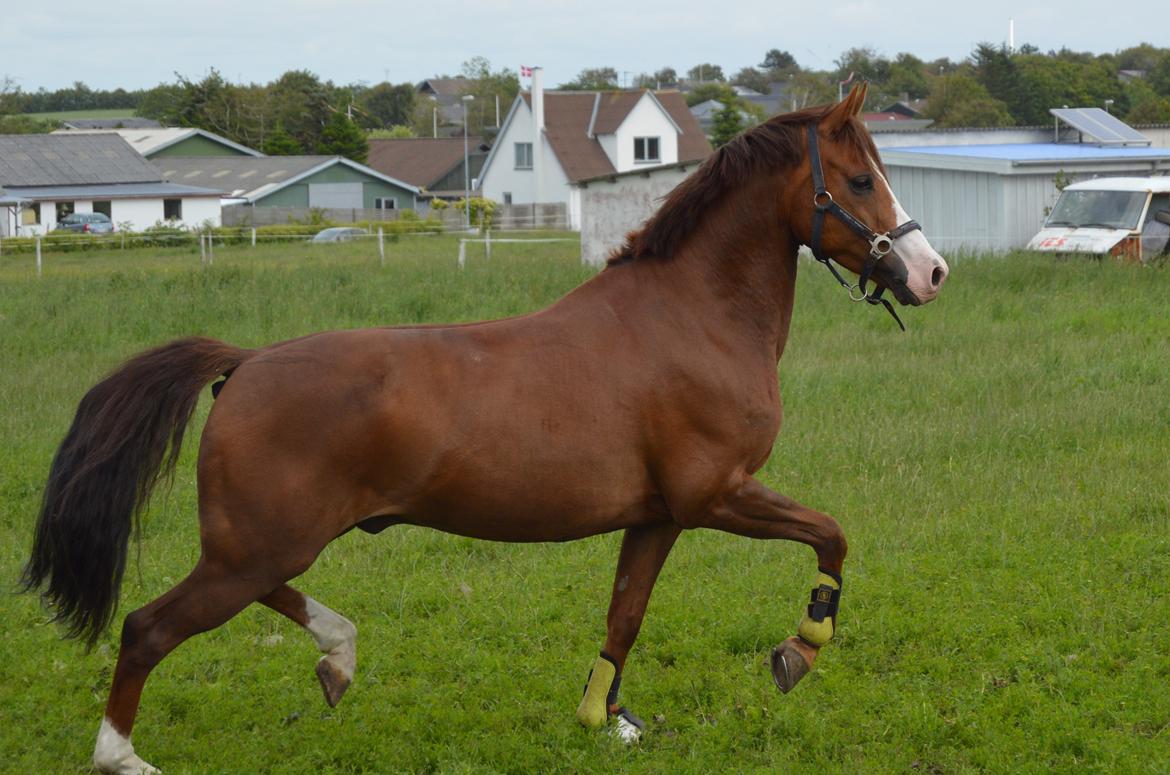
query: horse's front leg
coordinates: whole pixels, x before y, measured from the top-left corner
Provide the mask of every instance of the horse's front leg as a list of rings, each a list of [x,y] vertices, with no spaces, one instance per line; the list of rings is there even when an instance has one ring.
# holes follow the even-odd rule
[[[753,538],[794,540],[808,545],[817,553],[819,570],[811,601],[797,629],[797,635],[789,638],[774,649],[771,658],[773,678],[781,691],[787,694],[808,671],[820,650],[835,634],[842,579],[841,574],[847,546],[843,531],[832,517],[811,509],[764,486],[746,474],[689,514],[684,513],[681,522],[687,527],[707,527]]]
[[[663,564],[681,530],[678,525],[668,522],[629,528],[624,535],[607,618],[607,635],[604,647],[589,676],[584,694],[577,710],[577,717],[582,724],[591,727],[603,726],[612,715],[617,718],[615,733],[625,742],[632,742],[640,736],[643,723],[616,701],[623,666],[639,631],[653,587]]]

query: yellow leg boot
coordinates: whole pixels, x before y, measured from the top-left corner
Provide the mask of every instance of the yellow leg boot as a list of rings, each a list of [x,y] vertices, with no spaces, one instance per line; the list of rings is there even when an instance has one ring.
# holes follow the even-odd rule
[[[608,717],[607,697],[617,673],[616,663],[603,654],[598,657],[592,670],[576,713],[577,718],[584,726],[594,728],[604,726]]]
[[[798,636],[808,644],[820,649],[831,640],[834,634],[841,589],[841,577],[834,573],[820,570],[817,579],[817,586],[813,589],[810,603],[805,614],[798,627]]]

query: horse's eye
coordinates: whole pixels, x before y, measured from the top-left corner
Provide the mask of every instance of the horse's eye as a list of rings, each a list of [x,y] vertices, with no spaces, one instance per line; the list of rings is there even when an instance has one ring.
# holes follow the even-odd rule
[[[873,177],[867,174],[856,176],[850,179],[850,187],[854,192],[859,194],[873,191]]]

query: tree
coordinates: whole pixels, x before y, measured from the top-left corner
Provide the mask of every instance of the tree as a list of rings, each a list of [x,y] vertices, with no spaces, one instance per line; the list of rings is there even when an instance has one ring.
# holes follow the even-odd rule
[[[1142,124],[1165,123],[1170,122],[1170,99],[1160,95],[1146,82],[1142,80],[1135,80],[1125,87],[1130,108],[1125,114],[1125,121],[1130,124]]]
[[[762,94],[769,94],[771,89],[771,78],[769,73],[750,67],[743,67],[735,74],[731,80],[732,84],[749,88]]]
[[[874,49],[867,47],[856,47],[846,50],[836,61],[838,78],[842,81],[848,79],[851,73],[857,78],[869,81],[872,87],[876,87],[880,90],[889,78],[890,65],[889,61],[880,56]]]
[[[928,106],[925,115],[934,120],[937,127],[981,127],[1010,126],[1013,122],[1005,104],[1001,100],[995,99],[981,83],[972,76],[961,73],[936,77],[931,89]]]
[[[137,116],[159,120],[166,120],[177,114],[179,104],[183,95],[183,87],[178,83],[172,84],[160,84],[150,89],[145,91],[135,112]]]
[[[42,134],[49,133],[61,126],[61,121],[39,119],[31,116],[17,114],[19,115],[0,115],[0,135],[9,134]]]
[[[519,80],[514,70],[492,71],[490,62],[486,58],[476,56],[462,64],[462,75],[468,79],[470,86],[466,93],[474,98],[468,106],[468,132],[474,135],[492,135],[497,128],[497,102],[502,111],[506,111],[511,105],[520,89]]]
[[[597,90],[612,90],[618,88],[618,74],[615,68],[609,67],[601,67],[599,68],[587,68],[582,70],[573,81],[563,84],[559,88],[565,90],[582,90],[586,91]]]
[[[269,125],[280,124],[303,148],[315,148],[320,140],[323,128],[330,122],[336,108],[345,109],[345,105],[334,105],[339,95],[333,94],[334,88],[331,83],[324,83],[312,72],[305,70],[293,70],[285,73],[276,80],[268,84],[266,91],[267,100],[266,113]]]
[[[696,81],[700,83],[715,82],[723,82],[725,79],[721,66],[709,63],[702,63],[690,68],[687,72],[687,78],[692,81]]]
[[[718,148],[729,142],[742,132],[745,127],[740,111],[734,101],[726,105],[715,114],[710,139],[714,147]]]
[[[282,125],[278,124],[275,129],[268,133],[261,147],[262,152],[269,156],[299,155],[304,153],[302,146],[284,129]]]
[[[889,74],[888,79],[884,86],[884,90],[896,98],[904,94],[911,99],[920,99],[926,97],[929,93],[929,84],[926,77],[925,63],[913,54],[905,53],[900,53],[889,66]]]
[[[679,79],[677,73],[673,67],[666,67],[656,71],[653,75],[656,83],[664,87],[677,85]]]
[[[1155,69],[1159,63],[1170,51],[1166,49],[1159,48],[1147,43],[1142,43],[1137,46],[1128,48],[1117,53],[1117,69],[1142,71],[1147,73]]]
[[[395,85],[383,81],[363,91],[356,100],[371,124],[378,128],[407,124],[413,114],[417,94],[414,85],[407,83]]]
[[[319,141],[315,148],[316,153],[326,155],[339,155],[360,163],[365,163],[370,149],[364,132],[342,112],[336,111],[321,132]]]
[[[789,52],[773,48],[769,50],[765,55],[763,61],[759,67],[767,71],[786,71],[799,69],[795,59]]]

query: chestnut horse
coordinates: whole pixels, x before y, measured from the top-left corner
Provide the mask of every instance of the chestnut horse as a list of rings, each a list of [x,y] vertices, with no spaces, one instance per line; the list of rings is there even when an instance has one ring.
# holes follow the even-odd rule
[[[546,309],[516,318],[463,325],[397,327],[321,333],[251,351],[201,337],[176,341],[136,356],[88,392],[52,464],[24,584],[39,589],[72,634],[93,643],[114,616],[131,530],[157,479],[172,469],[201,388],[222,375],[198,451],[198,487],[201,557],[185,580],[124,619],[120,651],[93,759],[99,769],[117,774],[157,771],[136,755],[130,739],[143,686],[153,667],[184,640],[220,625],[257,600],[306,628],[324,654],[316,669],[328,703],[336,704],[354,676],[356,628],[350,621],[290,586],[331,541],[355,527],[374,533],[396,524],[421,525],[464,536],[511,542],[564,541],[624,529],[603,645],[576,713],[581,722],[634,738],[641,724],[616,701],[618,683],[660,569],[681,531],[702,526],[754,538],[798,540],[815,550],[820,573],[798,632],[773,650],[772,673],[781,690],[791,690],[834,633],[846,540],[835,520],[769,489],[752,477],[769,456],[782,419],[776,367],[789,333],[800,243],[862,276],[853,298],[882,301],[864,290],[868,280],[904,304],[924,304],[937,296],[948,269],[895,199],[872,141],[857,117],[866,93],[860,87],[835,106],[775,117],[722,147],[669,195],[659,211],[614,254],[603,271]]]

